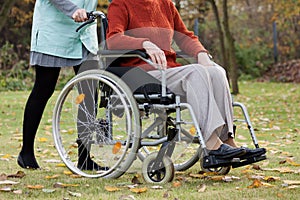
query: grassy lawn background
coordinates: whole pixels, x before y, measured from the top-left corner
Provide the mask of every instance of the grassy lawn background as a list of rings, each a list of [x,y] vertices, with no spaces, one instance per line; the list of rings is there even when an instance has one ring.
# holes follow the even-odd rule
[[[234,96],[234,100],[244,103],[247,107],[259,141],[261,146],[267,148],[268,159],[258,163],[253,167],[252,165],[234,169],[225,177],[210,174],[203,176],[198,175],[200,168],[198,163],[188,170],[183,172],[177,173],[173,182],[158,187],[145,183],[141,177],[138,178],[141,183],[137,188],[146,188],[147,191],[139,193],[130,190],[128,186],[133,186],[132,179],[141,172],[140,162],[136,161],[133,167],[119,179],[91,179],[70,175],[67,169],[59,163],[45,162],[51,159],[60,160],[54,147],[51,132],[51,125],[52,111],[58,92],[51,98],[43,117],[36,139],[36,155],[42,170],[24,170],[17,165],[16,158],[20,150],[22,135],[22,122],[24,107],[30,91],[20,92],[0,92],[0,102],[0,200],[5,199],[173,199],[265,199],[299,199],[300,191],[300,84],[240,82],[240,88],[241,94]],[[240,145],[247,145],[252,147],[246,125],[238,126],[237,135],[237,140]],[[24,172],[25,176],[21,178],[6,177],[10,175],[14,175],[19,171]],[[14,185],[4,184],[6,180],[15,181]],[[236,115],[240,116],[240,111],[236,109]],[[119,189],[110,193],[109,189]],[[197,177],[191,175],[197,173]]]

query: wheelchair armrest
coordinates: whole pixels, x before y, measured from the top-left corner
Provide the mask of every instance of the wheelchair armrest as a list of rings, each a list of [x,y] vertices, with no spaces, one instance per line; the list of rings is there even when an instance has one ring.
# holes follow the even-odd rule
[[[146,53],[140,50],[99,50],[98,53],[100,55],[103,57],[112,57],[110,58],[117,57],[139,57],[144,59],[148,59],[149,57],[150,56]]]

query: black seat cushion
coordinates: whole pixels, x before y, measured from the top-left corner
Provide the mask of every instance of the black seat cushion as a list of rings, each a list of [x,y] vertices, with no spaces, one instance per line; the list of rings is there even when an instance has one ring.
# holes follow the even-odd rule
[[[114,74],[122,79],[129,87],[133,92],[134,95],[139,95],[139,97],[145,97],[143,98],[139,98],[136,100],[140,103],[148,102],[149,103],[160,103],[161,99],[159,98],[151,98],[151,96],[160,95],[161,95],[162,89],[161,85],[161,81],[155,78],[142,69],[138,67],[107,67],[106,70]],[[167,103],[173,103],[175,98],[175,94],[171,92],[171,91],[167,89],[167,93],[169,97]]]

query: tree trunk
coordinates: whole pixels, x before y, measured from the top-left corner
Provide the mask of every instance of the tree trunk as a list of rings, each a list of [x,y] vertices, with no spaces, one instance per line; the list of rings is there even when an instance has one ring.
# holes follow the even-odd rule
[[[0,13],[0,33],[2,29],[5,25],[7,21],[7,18],[11,10],[11,9],[17,1],[18,0],[4,0],[4,1],[1,6]]]
[[[238,82],[238,68],[236,62],[235,52],[234,39],[229,27],[229,18],[228,13],[227,0],[223,0],[223,9],[224,19],[223,24],[226,38],[228,46],[229,59],[230,67],[230,74],[231,80],[232,92],[233,94],[237,94],[239,93]]]
[[[226,52],[224,37],[224,33],[222,27],[220,18],[218,8],[216,4],[215,0],[209,0],[210,4],[211,2],[212,7],[216,20],[217,27],[219,34],[220,45],[221,51],[221,58],[222,62],[221,63],[225,70],[226,70],[227,74],[228,82],[229,80],[228,74],[229,72],[229,65],[228,58]]]

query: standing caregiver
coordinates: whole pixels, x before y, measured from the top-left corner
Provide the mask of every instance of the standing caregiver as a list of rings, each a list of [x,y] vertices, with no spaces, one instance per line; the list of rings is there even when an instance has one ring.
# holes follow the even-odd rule
[[[35,82],[25,107],[23,125],[23,144],[17,160],[18,164],[23,168],[37,169],[40,168],[36,160],[34,150],[34,144],[35,138],[45,107],[55,88],[61,67],[72,66],[76,75],[79,72],[81,63],[97,53],[98,48],[97,35],[97,27],[96,23],[90,25],[78,32],[74,31],[79,27],[81,23],[87,20],[87,11],[96,10],[98,0],[37,0],[35,6],[34,10],[31,40],[30,65],[35,68]],[[79,158],[78,167],[87,170],[102,170],[102,168],[92,161],[86,148],[82,146],[78,148]]]

